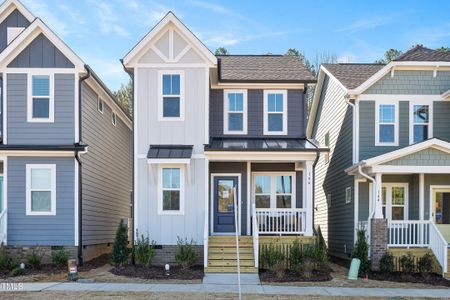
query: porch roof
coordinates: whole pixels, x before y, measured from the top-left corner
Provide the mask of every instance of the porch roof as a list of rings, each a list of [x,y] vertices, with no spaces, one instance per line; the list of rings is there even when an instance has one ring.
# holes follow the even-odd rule
[[[150,147],[147,156],[148,159],[190,159],[192,155],[193,145],[150,145]]]
[[[251,138],[219,137],[215,137],[210,140],[210,144],[205,146],[205,151],[251,151],[255,152],[262,151],[297,152],[306,152],[329,151],[325,148],[320,148],[316,141],[304,138]]]
[[[450,173],[450,143],[446,141],[436,138],[432,138],[427,140],[396,150],[362,161],[346,169],[345,172],[351,175],[357,174],[360,167],[368,169],[369,173]]]

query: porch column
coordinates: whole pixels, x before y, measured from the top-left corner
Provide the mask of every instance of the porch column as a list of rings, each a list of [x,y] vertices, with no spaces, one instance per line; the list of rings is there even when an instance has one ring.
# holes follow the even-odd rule
[[[306,201],[304,201],[305,205],[306,215],[306,222],[305,235],[308,236],[312,236],[313,234],[313,202],[312,204],[313,198],[313,188],[312,184],[313,180],[312,181],[313,173],[313,162],[311,161],[306,161],[305,165],[306,165],[305,171],[306,181],[306,188],[305,186],[306,194]]]
[[[210,182],[209,167],[209,161],[206,157],[203,164],[205,164],[204,169],[205,178],[204,203],[204,210],[205,208],[204,217],[204,242],[203,240],[204,250],[203,254],[204,262],[204,267],[208,267],[208,252],[209,230],[209,186]]]
[[[420,174],[419,175],[419,220],[424,220],[424,207],[425,195],[425,191],[424,174],[422,173]]]
[[[377,219],[382,219],[384,218],[382,208],[382,174],[377,173],[375,177],[376,182],[375,187],[376,191],[375,195],[374,204],[375,213],[374,218]]]

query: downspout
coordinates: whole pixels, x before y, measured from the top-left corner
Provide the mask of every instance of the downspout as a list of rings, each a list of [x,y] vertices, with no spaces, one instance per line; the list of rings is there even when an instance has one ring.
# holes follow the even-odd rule
[[[353,112],[352,115],[352,163],[356,163],[356,133],[355,135],[356,127],[356,108],[355,104],[350,101],[350,97],[348,94],[344,96],[344,98],[345,102],[351,107]]]
[[[315,224],[314,221],[315,199],[315,181],[316,181],[315,177],[316,166],[320,158],[320,150],[318,146],[314,143],[309,142],[316,148],[316,157],[314,162],[312,166],[313,170],[312,183],[312,205],[311,209],[313,210],[312,216],[313,232],[315,231],[314,224]]]
[[[83,253],[82,230],[82,163],[78,152],[77,151],[75,157],[77,161],[79,166],[78,175],[78,261],[80,266],[84,265],[83,264]],[[78,144],[82,145],[82,83],[90,77],[91,75],[90,69],[86,65],[85,67],[87,74],[79,79],[78,93],[79,101],[79,105],[78,109],[79,119],[78,129],[79,133],[79,139]]]
[[[133,147],[131,153],[132,151],[132,180],[131,203],[131,207],[130,216],[132,220],[131,225],[131,244],[134,250],[135,234],[134,209],[135,206],[134,183],[135,180],[134,175],[135,168],[134,159],[135,161],[134,152],[135,143],[134,138],[134,120],[135,108],[134,101],[135,103],[134,94],[134,73],[127,69],[123,63],[122,59],[120,60],[123,66],[124,71],[130,76],[132,83],[132,110],[131,114],[132,120],[132,126],[133,130],[132,139],[132,143]],[[132,264],[135,265],[135,254],[133,250],[131,256],[132,260]]]

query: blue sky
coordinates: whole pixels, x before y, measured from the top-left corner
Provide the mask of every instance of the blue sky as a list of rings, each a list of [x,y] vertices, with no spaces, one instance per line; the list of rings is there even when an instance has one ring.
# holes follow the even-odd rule
[[[156,0],[79,0],[75,1],[61,0],[21,0],[33,13],[45,21],[87,63],[91,65],[113,91],[128,80],[119,61],[155,24],[170,9],[213,51],[218,47],[225,46],[231,54],[263,54],[269,52],[282,55],[290,46],[301,50],[307,57],[312,58],[319,52],[327,52],[335,54],[341,62],[371,62],[383,56],[384,51],[389,48],[408,49],[411,45],[419,43],[429,47],[450,46],[450,21],[448,17],[450,1],[339,1],[324,0],[308,1],[272,1],[260,0],[256,1]]]

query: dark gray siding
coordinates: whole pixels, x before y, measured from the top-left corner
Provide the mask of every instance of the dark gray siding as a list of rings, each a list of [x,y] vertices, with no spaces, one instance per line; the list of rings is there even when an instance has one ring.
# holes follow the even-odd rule
[[[375,146],[375,101],[360,101],[360,125],[360,155],[359,159],[362,160],[377,156],[389,152],[402,148],[409,145],[409,101],[400,101],[399,106],[399,146]]]
[[[369,210],[370,206],[369,199],[370,195],[369,184],[368,182],[362,182],[364,183],[359,183],[359,195],[358,197],[359,201],[358,205],[359,215],[358,221],[367,221],[369,216]]]
[[[325,163],[325,156],[321,155],[315,171],[315,205],[318,209],[314,211],[315,217],[315,225],[320,225],[328,243],[330,254],[337,256],[346,257],[352,252],[354,229],[353,223],[354,217],[354,202],[345,203],[346,188],[350,187],[354,196],[354,178],[343,171],[352,165],[352,108],[347,105],[344,98],[345,93],[335,80],[331,79],[327,75],[323,85],[316,119],[312,136],[325,146],[325,135],[329,133],[330,145],[329,164]],[[327,194],[331,195],[331,206],[327,206]]]
[[[10,27],[23,27],[27,28],[30,23],[16,8],[0,25],[0,52],[4,50],[7,46],[7,28]]]
[[[288,117],[288,137],[305,137],[305,121],[306,117],[305,110],[305,96],[302,90],[288,90]],[[263,137],[263,90],[254,90],[250,89],[248,92],[248,137]],[[214,89],[210,91],[210,135],[214,137],[219,137],[224,136],[223,131],[223,121],[224,107],[223,90],[218,90]]]
[[[447,141],[450,141],[450,117],[449,119],[450,113],[450,101],[435,101],[433,109],[433,132],[434,136]]]
[[[55,116],[53,123],[27,123],[27,74],[7,74],[7,109],[8,143],[11,144],[73,144],[75,131],[75,113],[74,109],[75,93],[75,74],[55,74],[54,88]]]
[[[82,141],[89,145],[88,153],[82,155],[82,187],[83,207],[82,212],[83,244],[88,245],[112,242],[114,238],[116,228],[121,218],[130,218],[130,202],[132,162],[131,158],[132,146],[131,131],[119,117],[117,117],[117,126],[112,125],[112,110],[105,102],[104,113],[99,113],[97,109],[97,95],[87,84],[83,82],[82,95]]]
[[[243,162],[211,162],[209,166],[210,174],[217,173],[237,173],[241,174],[241,201],[240,205],[241,209],[241,235],[247,235],[247,200],[248,202],[247,195],[247,163]],[[213,184],[210,184],[210,190]],[[209,194],[211,195],[211,190]],[[211,178],[211,176],[208,177]]]
[[[40,34],[8,65],[8,67],[15,68],[74,68],[74,64],[42,34]]]
[[[251,171],[254,172],[295,172],[295,163],[251,163]],[[303,171],[296,171],[296,180],[295,184],[296,190],[296,208],[303,208]]]
[[[75,161],[72,157],[59,158],[29,157],[8,157],[8,180],[8,245],[12,245],[33,246],[37,245],[56,246],[73,246],[75,233],[74,228],[74,187],[75,171],[74,167]],[[26,164],[56,164],[56,216],[26,216]]]

